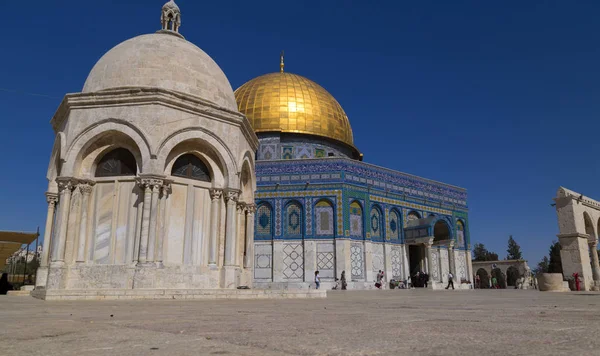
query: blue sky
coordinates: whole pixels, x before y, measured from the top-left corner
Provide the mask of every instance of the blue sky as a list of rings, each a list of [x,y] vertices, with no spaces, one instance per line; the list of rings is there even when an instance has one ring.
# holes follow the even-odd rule
[[[508,236],[512,233],[532,266],[545,254],[558,231],[552,199],[560,185],[599,199],[600,79],[600,23],[597,19],[599,2],[535,1],[320,1],[291,2],[271,1],[202,1],[180,0],[184,36],[207,52],[221,66],[234,88],[263,73],[278,71],[279,51],[286,50],[286,69],[316,81],[332,93],[346,110],[353,127],[356,145],[364,154],[367,162],[468,188],[470,209],[470,231],[473,242],[481,242],[504,258]],[[82,1],[69,0],[57,2],[28,0],[28,10],[5,17],[0,22],[0,69],[0,148],[4,158],[0,188],[0,229],[29,230],[44,226],[46,210],[44,192],[47,186],[45,177],[54,136],[49,122],[65,93],[80,91],[91,68],[104,52],[125,39],[158,30],[162,0]]]

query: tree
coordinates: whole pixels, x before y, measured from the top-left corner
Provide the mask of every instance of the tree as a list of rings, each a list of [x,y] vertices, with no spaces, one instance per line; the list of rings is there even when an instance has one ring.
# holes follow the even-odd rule
[[[482,243],[477,243],[474,245],[473,252],[474,256],[473,261],[497,261],[499,256],[495,253],[488,251]]]
[[[549,256],[548,273],[563,273],[561,257],[560,253],[561,247],[559,242],[554,241],[549,250]]]
[[[544,256],[542,260],[539,262],[537,266],[533,271],[536,274],[544,273],[548,273],[549,267],[550,262],[548,256]]]
[[[522,254],[521,249],[517,242],[513,239],[512,235],[510,235],[508,242],[508,247],[507,252],[508,254],[506,259],[509,260],[518,260],[522,259]]]

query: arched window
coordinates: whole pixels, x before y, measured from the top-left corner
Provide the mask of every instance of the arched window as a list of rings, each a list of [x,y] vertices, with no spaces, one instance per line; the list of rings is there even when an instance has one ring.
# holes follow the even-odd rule
[[[371,237],[376,239],[379,238],[383,237],[382,226],[382,216],[381,212],[378,208],[374,206],[371,210],[370,218],[371,230]]]
[[[302,236],[302,206],[296,202],[292,202],[286,206],[285,213],[286,211],[285,224],[285,236]]]
[[[137,167],[135,158],[131,152],[124,148],[117,148],[105,154],[99,162],[96,168],[95,175],[97,177],[126,176],[131,175],[136,175]]]
[[[202,181],[209,182],[211,181],[210,173],[207,167],[203,161],[195,155],[191,154],[186,154],[179,157],[175,162],[171,171],[171,175],[180,177]]]
[[[396,210],[391,210],[390,212],[390,216],[389,229],[390,233],[388,234],[387,239],[396,240],[400,239],[400,219],[399,215]]]
[[[334,236],[334,214],[333,205],[329,201],[325,200],[320,200],[315,206],[314,210],[316,223],[315,230],[316,235],[321,236]]]
[[[450,239],[450,231],[447,223],[443,220],[438,220],[435,224],[433,229],[434,231],[434,241],[441,241]]]
[[[272,209],[270,205],[266,203],[259,204],[256,214],[256,235],[264,237],[272,237]]]
[[[407,215],[407,219],[408,221],[417,220],[421,218],[421,217],[417,212],[413,211],[412,211]]]
[[[350,235],[354,237],[363,237],[363,223],[362,208],[360,204],[356,201],[355,201],[350,204]]]

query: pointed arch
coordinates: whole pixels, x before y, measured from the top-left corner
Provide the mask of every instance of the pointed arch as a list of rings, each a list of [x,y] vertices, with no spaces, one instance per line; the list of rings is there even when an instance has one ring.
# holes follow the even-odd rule
[[[362,205],[359,201],[355,200],[350,203],[349,209],[350,227],[350,236],[355,237],[359,237],[364,238],[363,223],[364,220],[363,215],[363,210]]]
[[[597,238],[595,230],[590,216],[587,212],[583,212],[584,221],[585,233],[590,236],[588,237],[591,239],[595,239]]]
[[[255,223],[255,234],[257,239],[265,239],[272,240],[273,238],[274,227],[273,222],[273,207],[269,202],[263,201],[258,203],[256,212]]]
[[[320,198],[314,205],[313,209],[315,216],[315,235],[322,237],[325,236],[329,236],[333,237],[335,234],[335,214],[334,205],[332,201],[326,198]]]
[[[433,231],[434,241],[443,241],[452,239],[452,232],[451,227],[447,220],[442,218],[439,218],[433,225]]]
[[[374,240],[383,240],[385,235],[384,230],[384,226],[383,215],[382,210],[380,206],[376,204],[371,206],[371,211],[369,215],[369,219],[371,236]]]
[[[418,212],[414,210],[411,210],[407,215],[407,221],[409,221],[421,219],[421,214]]]
[[[284,209],[285,214],[284,223],[284,238],[303,238],[303,227],[304,213],[302,204],[296,200],[292,200],[287,202]]]

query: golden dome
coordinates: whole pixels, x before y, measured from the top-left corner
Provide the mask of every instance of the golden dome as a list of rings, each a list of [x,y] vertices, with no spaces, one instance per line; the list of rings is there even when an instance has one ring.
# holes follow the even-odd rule
[[[235,97],[238,105],[239,111],[247,116],[255,132],[281,132],[310,134],[329,138],[342,142],[354,148],[352,130],[347,116],[341,106],[329,92],[316,83],[302,76],[281,71],[283,72],[266,74],[253,79],[244,84],[235,91]]]

